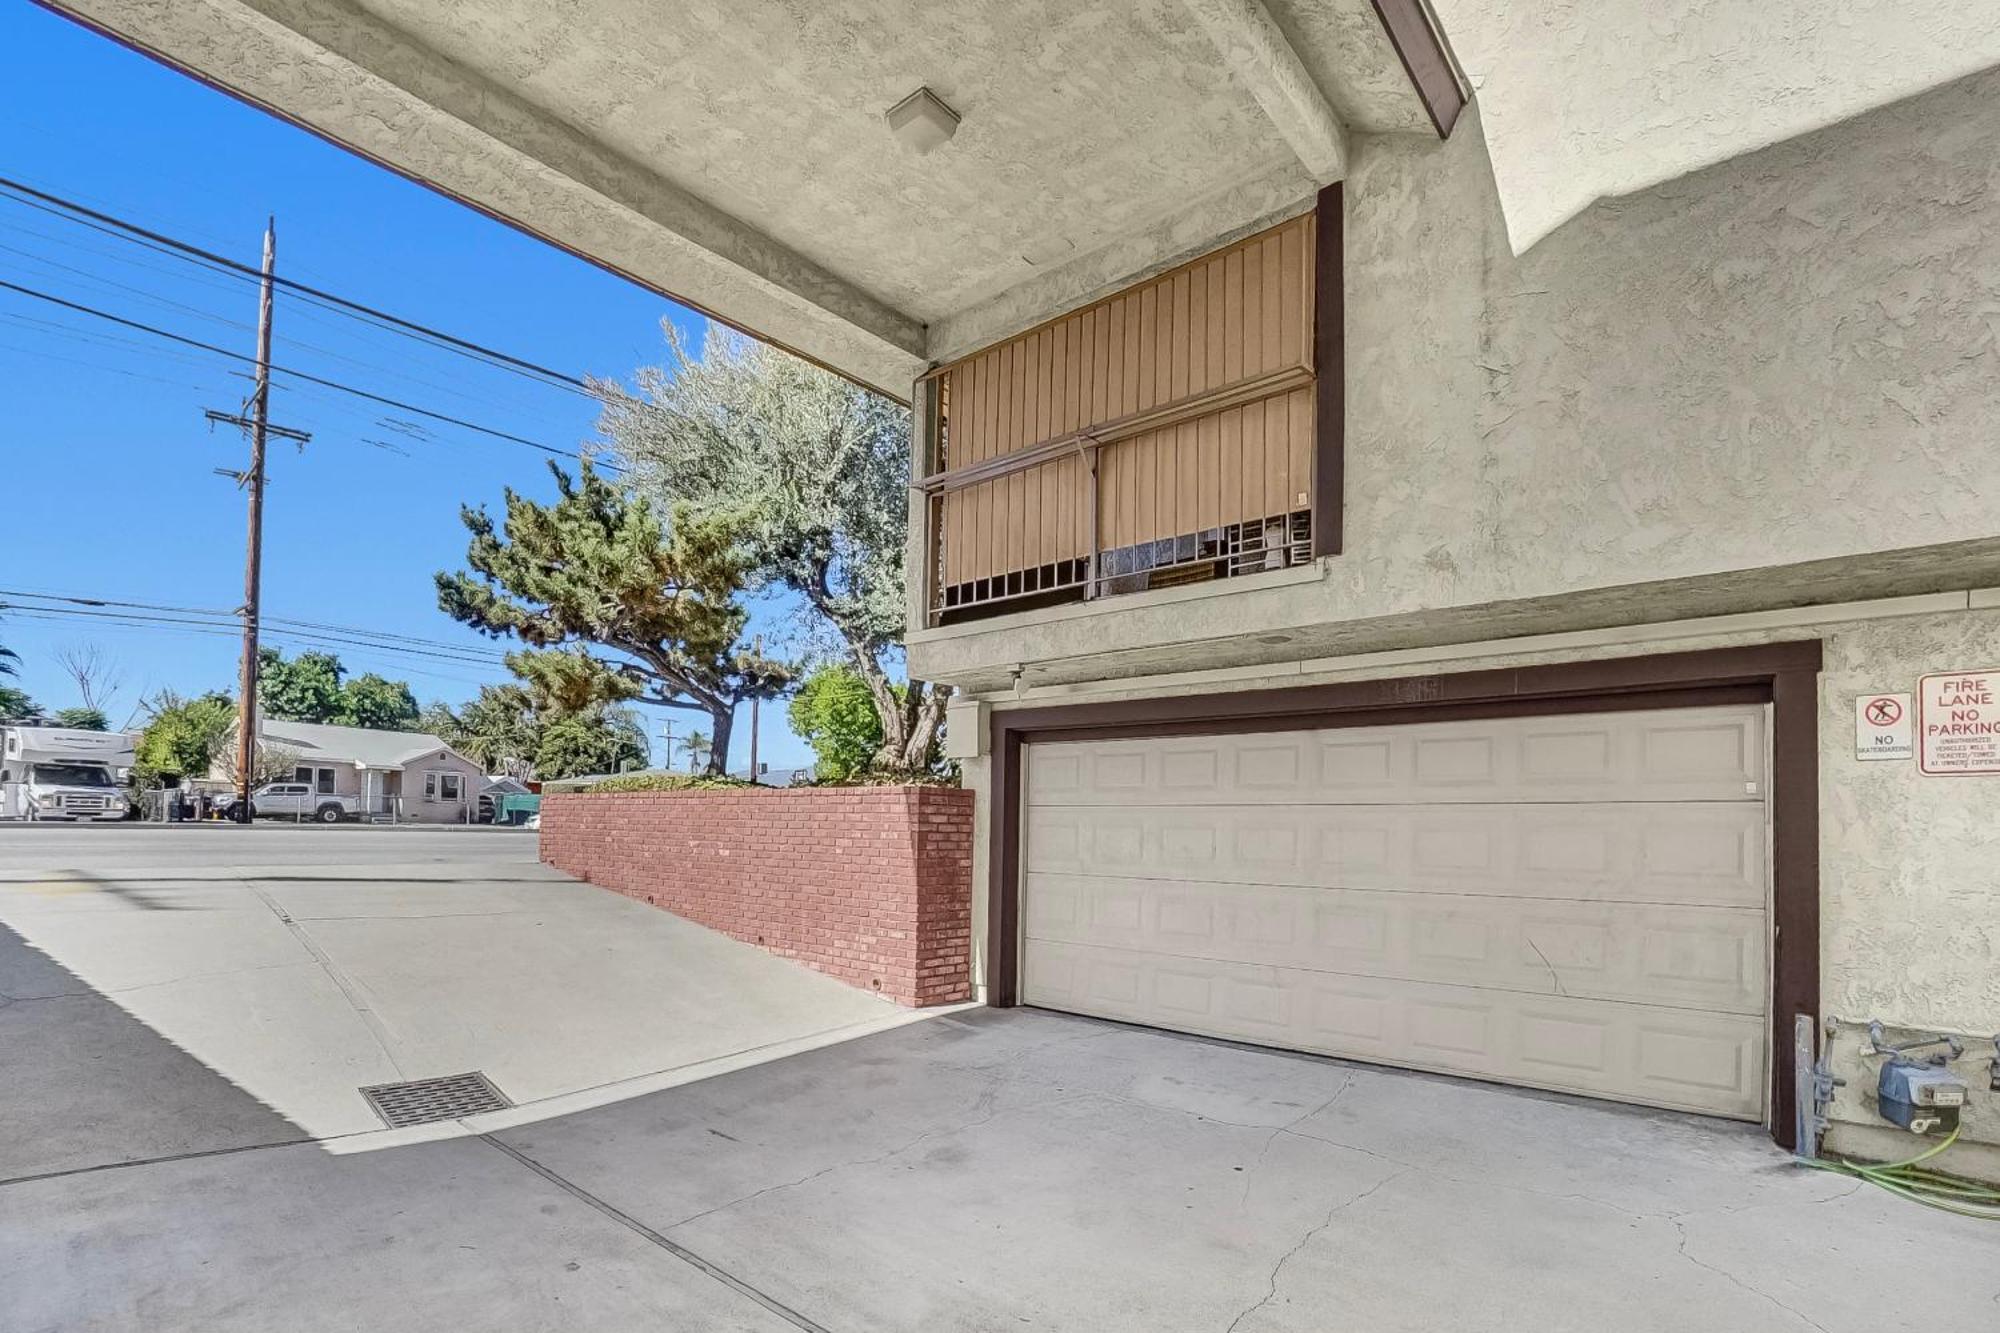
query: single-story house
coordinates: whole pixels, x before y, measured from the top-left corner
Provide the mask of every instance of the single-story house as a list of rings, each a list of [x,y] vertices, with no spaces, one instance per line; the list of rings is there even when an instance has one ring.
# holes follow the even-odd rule
[[[461,823],[477,818],[477,800],[489,781],[479,765],[434,734],[269,720],[259,724],[260,746],[284,748],[297,754],[293,781],[311,784],[317,794],[356,798],[356,812],[364,818],[394,819],[400,822]],[[210,773],[211,780],[227,780],[220,766]]]

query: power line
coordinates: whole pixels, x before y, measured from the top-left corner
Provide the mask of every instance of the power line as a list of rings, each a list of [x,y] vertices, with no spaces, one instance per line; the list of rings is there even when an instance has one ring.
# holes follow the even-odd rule
[[[591,463],[600,471],[621,475],[625,470],[610,463],[515,434],[299,370],[272,364],[270,371],[481,434],[557,456]],[[257,365],[255,357],[23,285],[0,279],[0,288],[237,361]]]
[[[9,614],[42,619],[66,619],[95,623],[101,621],[133,627],[147,626],[193,630],[236,638],[242,631],[241,618],[215,619],[154,614],[137,611],[96,611],[67,607],[2,605]],[[374,652],[485,667],[500,667],[501,661],[472,652],[439,651],[280,626],[268,626],[270,634],[320,646],[360,649]],[[266,630],[266,621],[257,621],[260,631]]]
[[[234,275],[226,275],[174,255],[161,255],[174,263],[162,263],[148,257],[155,253],[154,248],[134,246],[129,238],[113,234],[108,237],[117,245],[90,244],[85,238],[73,233],[38,229],[5,217],[0,217],[0,228],[119,264],[161,275],[172,281],[191,284],[236,295],[242,290]],[[28,203],[0,192],[0,198],[17,203]],[[56,214],[58,220],[72,223],[81,221]]]
[[[85,368],[102,373],[109,373],[178,389],[188,389],[198,393],[206,391],[202,386],[105,365],[99,362],[77,357],[69,357],[39,349],[21,346],[13,343],[0,343],[0,347],[12,353],[31,356]]]
[[[43,610],[55,613],[82,615],[124,615],[143,612],[165,617],[191,617],[186,623],[240,624],[240,612],[210,607],[195,607],[106,598],[76,596],[0,588],[0,598],[22,598],[30,601],[68,604],[54,607],[30,607],[0,602],[0,606],[13,610]],[[336,641],[400,650],[398,645],[411,645],[483,664],[496,664],[506,656],[501,650],[339,624],[276,616],[259,616],[259,625],[289,628],[326,636],[347,636]]]
[[[144,301],[190,314],[241,330],[248,330],[250,326],[241,321],[146,290],[15,246],[0,244],[0,250],[47,268],[54,268],[77,276],[88,282],[101,286],[107,286],[136,296]]]
[[[277,276],[276,283],[286,289],[490,363],[496,363],[587,395],[591,393],[588,383],[577,377],[292,279]],[[109,227],[152,248],[168,247],[172,252],[258,281],[263,277],[259,269],[112,215],[0,175],[0,188],[29,198],[25,201],[45,211],[60,209],[100,231]]]
[[[175,634],[236,640],[240,634],[240,627],[211,628],[191,623],[163,624],[113,618],[92,622],[92,632],[108,631]],[[401,673],[423,676],[475,686],[492,683],[410,664],[406,661],[380,656],[367,649],[341,652],[343,660],[358,660]],[[324,647],[317,639],[280,628],[267,628],[262,636],[303,651]],[[56,609],[36,610],[14,607],[8,609],[9,616],[19,620],[66,624],[76,623]]]
[[[160,348],[139,340],[108,332],[87,329],[10,310],[0,310],[0,321],[65,338],[89,345],[115,350],[130,349],[159,362],[170,361],[213,374],[228,375],[241,373],[221,369],[213,361],[190,352],[172,348]]]
[[[46,320],[16,312],[0,311],[0,324],[14,324],[41,334],[69,339],[116,353],[127,350],[154,360],[168,359],[203,373],[253,378],[244,371],[219,369],[213,361],[194,352],[156,346],[140,340],[107,333],[98,333],[54,320]],[[101,360],[62,355],[43,348],[0,342],[0,349],[137,380],[206,393],[213,389],[187,380],[175,380],[132,370]],[[339,394],[308,385],[291,384],[288,390],[327,405],[320,410],[340,413],[373,428],[409,434],[391,423],[396,419],[381,417],[365,406]],[[421,433],[408,435],[411,439],[426,443],[449,440],[447,436],[420,429]],[[384,442],[373,440],[357,429],[356,439],[383,448]],[[396,449],[399,454],[410,456],[406,450]]]
[[[0,199],[37,208],[65,222],[76,223],[106,234],[109,238],[175,260],[174,266],[148,262],[133,255],[83,243],[76,236],[35,229],[0,217],[0,228],[80,251],[85,254],[161,274],[173,281],[197,282],[204,286],[239,291],[236,282],[242,275],[229,271],[219,272],[185,256],[173,254],[37,204],[0,192]],[[492,391],[477,395],[299,338],[282,338],[286,345],[301,348],[457,398],[491,404],[498,394]],[[303,295],[292,311],[293,315],[336,332],[353,327],[335,317],[394,334],[410,336],[395,328],[360,318],[326,303]],[[1,246],[36,262],[53,265],[84,276],[86,280],[118,286],[150,301],[172,305],[244,329],[249,325],[156,295],[23,250]],[[523,398],[510,398],[518,411],[534,411]],[[519,377],[545,388],[551,386],[535,376],[523,374]],[[492,369],[507,370],[512,368],[480,361]]]

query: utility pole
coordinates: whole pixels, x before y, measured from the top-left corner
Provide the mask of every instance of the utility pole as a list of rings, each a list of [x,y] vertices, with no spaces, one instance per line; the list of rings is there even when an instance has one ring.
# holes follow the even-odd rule
[[[673,720],[668,718],[663,721],[663,732],[666,751],[666,761],[664,767],[671,772],[674,766]]]
[[[237,821],[248,824],[251,817],[250,797],[256,744],[256,698],[258,678],[258,643],[263,507],[265,480],[275,255],[275,219],[268,219],[263,243],[257,336],[256,379],[250,405],[251,429],[251,454],[248,472],[248,528],[245,573],[244,630],[240,675],[238,792]]]
[[[234,414],[212,410],[205,413],[210,422],[234,425],[248,432],[251,452],[249,466],[243,473],[219,468],[217,472],[235,479],[248,493],[248,521],[244,591],[242,660],[240,665],[236,821],[247,823],[250,818],[250,795],[255,758],[262,534],[267,442],[271,436],[297,441],[302,447],[310,433],[271,424],[268,419],[275,255],[275,220],[268,220],[264,237],[259,302],[255,382],[245,411]]]
[[[751,701],[750,731],[749,738],[749,780],[753,785],[759,782],[758,748],[759,732],[759,699],[753,694]],[[755,638],[753,651],[758,662],[762,661],[763,636],[760,634]]]

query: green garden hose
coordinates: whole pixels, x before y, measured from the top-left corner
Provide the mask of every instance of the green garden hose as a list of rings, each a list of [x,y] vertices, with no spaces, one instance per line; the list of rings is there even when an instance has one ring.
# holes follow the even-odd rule
[[[1955,1127],[1947,1137],[1914,1157],[1894,1163],[1871,1165],[1843,1159],[1807,1161],[1811,1167],[1851,1176],[1876,1185],[1892,1193],[1932,1207],[1970,1217],[2000,1221],[2000,1190],[1922,1167],[1923,1163],[1951,1148],[1960,1135]]]

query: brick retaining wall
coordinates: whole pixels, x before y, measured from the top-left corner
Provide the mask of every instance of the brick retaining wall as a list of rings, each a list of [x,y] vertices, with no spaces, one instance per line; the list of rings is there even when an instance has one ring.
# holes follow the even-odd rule
[[[550,794],[541,803],[540,858],[567,873],[656,906],[909,1006],[958,1002],[970,997],[970,887],[973,793],[953,788],[908,786]]]

